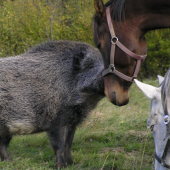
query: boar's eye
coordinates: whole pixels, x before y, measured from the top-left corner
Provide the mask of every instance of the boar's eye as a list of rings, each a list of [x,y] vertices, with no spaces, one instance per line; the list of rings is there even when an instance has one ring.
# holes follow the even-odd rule
[[[99,43],[96,45],[99,50],[101,46],[101,43]]]

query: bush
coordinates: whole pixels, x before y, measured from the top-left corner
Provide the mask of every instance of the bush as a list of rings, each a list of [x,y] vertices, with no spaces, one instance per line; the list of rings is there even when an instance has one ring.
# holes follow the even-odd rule
[[[58,0],[60,1],[48,0],[17,0],[13,1],[7,0],[1,4],[0,9],[0,45],[0,56],[7,56],[20,54],[27,50],[30,47],[41,42],[54,39],[57,40],[63,39],[79,41],[83,41],[88,43],[93,44],[93,38],[91,20],[92,16],[94,12],[92,1],[88,0],[80,1],[82,0],[72,1],[66,1]]]
[[[164,76],[168,69],[170,65],[170,40],[169,42],[170,37],[170,33],[169,29],[166,29],[162,30],[158,30],[147,33],[146,37],[148,45],[148,51],[147,56],[143,64],[142,65],[140,72],[140,77],[145,78],[157,77],[155,76],[158,75],[158,74]]]

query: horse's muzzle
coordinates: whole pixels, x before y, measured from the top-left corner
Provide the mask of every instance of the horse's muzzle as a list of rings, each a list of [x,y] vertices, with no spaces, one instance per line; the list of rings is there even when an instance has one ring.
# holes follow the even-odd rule
[[[114,90],[113,92],[109,92],[109,93],[105,91],[106,96],[108,97],[109,101],[115,105],[119,106],[123,106],[127,104],[128,104],[129,100],[129,93],[117,94]]]

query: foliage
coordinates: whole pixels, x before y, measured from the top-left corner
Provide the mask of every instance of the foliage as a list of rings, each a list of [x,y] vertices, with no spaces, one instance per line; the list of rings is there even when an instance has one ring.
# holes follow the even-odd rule
[[[148,51],[147,56],[143,64],[140,72],[140,76],[144,78],[149,77],[156,77],[157,74],[164,76],[168,69],[170,65],[170,31],[169,29],[165,29],[163,30],[157,30],[147,33],[146,37],[148,45]]]
[[[58,0],[60,1],[46,0],[17,0],[13,1],[7,0],[3,1],[3,5],[0,6],[0,57],[5,56],[16,55],[22,53],[32,46],[41,42],[52,40],[58,40],[63,39],[87,42],[91,44],[93,43],[92,28],[91,21],[91,17],[94,12],[92,1],[88,0],[66,1]]]

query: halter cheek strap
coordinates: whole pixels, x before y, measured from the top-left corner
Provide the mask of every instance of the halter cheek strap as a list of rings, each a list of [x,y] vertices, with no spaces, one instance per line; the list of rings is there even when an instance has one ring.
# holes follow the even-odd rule
[[[115,34],[111,19],[110,12],[110,7],[111,6],[107,7],[106,11],[106,15],[109,28],[111,36],[111,44],[112,42],[111,48],[110,59],[110,63],[109,68],[105,70],[102,72],[102,76],[104,76],[110,73],[112,73],[127,81],[133,82],[133,79],[137,77],[140,67],[141,63],[141,61],[145,59],[147,55],[138,55],[132,52],[128,49],[121,43],[119,41]],[[115,51],[115,47],[117,46],[123,51],[131,57],[132,57],[138,60],[137,61],[136,67],[134,73],[132,77],[130,77],[122,73],[117,70],[116,69],[114,63]]]

